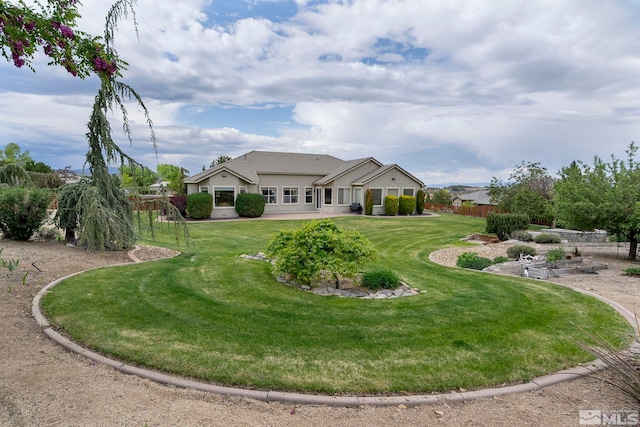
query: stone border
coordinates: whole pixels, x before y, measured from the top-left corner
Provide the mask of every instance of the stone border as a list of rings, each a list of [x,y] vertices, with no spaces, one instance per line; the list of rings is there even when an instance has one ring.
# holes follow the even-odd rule
[[[402,396],[340,396],[314,395],[275,391],[263,391],[221,386],[197,382],[126,364],[101,355],[78,345],[55,331],[40,311],[40,301],[48,291],[62,281],[81,273],[105,267],[97,267],[60,278],[50,283],[39,291],[32,301],[32,315],[47,337],[71,352],[81,355],[93,361],[107,365],[122,373],[133,375],[167,385],[224,395],[249,398],[266,402],[278,402],[300,404],[348,407],[367,406],[415,406],[427,404],[463,403],[478,399],[485,399],[508,394],[542,390],[542,388],[590,375],[606,367],[599,359],[588,364],[560,371],[556,373],[536,378],[527,383],[471,391],[437,394]],[[591,292],[569,287],[577,291],[594,297],[608,304],[626,318],[630,324],[635,327],[635,315],[621,305]],[[138,246],[127,254],[135,262],[142,262],[135,255]],[[114,267],[132,264],[125,263],[106,267]]]

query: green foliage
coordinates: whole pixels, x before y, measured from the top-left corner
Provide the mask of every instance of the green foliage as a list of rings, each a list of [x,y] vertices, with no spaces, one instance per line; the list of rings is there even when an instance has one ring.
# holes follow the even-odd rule
[[[493,259],[493,263],[496,264],[507,262],[509,261],[509,258],[504,256],[498,256]]]
[[[512,259],[517,259],[523,256],[527,255],[532,256],[536,255],[536,251],[533,247],[526,245],[515,245],[507,249],[507,256]]]
[[[235,209],[240,217],[254,218],[259,217],[264,213],[265,205],[265,201],[264,196],[260,194],[250,193],[242,193],[237,196],[236,201]]]
[[[596,156],[592,167],[581,162],[574,162],[560,171],[560,178],[556,184],[555,202],[558,219],[565,227],[586,231],[597,229],[604,229],[611,235],[619,236],[630,242],[628,257],[633,260],[637,258],[638,238],[640,231],[640,164],[637,160],[637,146],[632,142],[626,151],[627,158],[622,160],[612,156],[611,161],[606,163]]]
[[[5,259],[1,257],[2,252],[4,248],[0,248],[0,267],[5,268],[10,272],[11,272],[17,268],[19,264],[19,259],[15,260],[11,259]]]
[[[459,267],[472,269],[477,270],[482,270],[487,267],[492,265],[495,263],[490,258],[480,257],[477,253],[471,252],[466,252],[458,256],[458,258],[455,264]]]
[[[622,271],[626,274],[624,275],[635,276],[640,276],[640,267],[628,267],[630,268],[626,268]]]
[[[418,190],[416,197],[416,210],[419,215],[421,215],[424,211],[426,199],[426,193],[421,189],[422,190]]]
[[[180,213],[181,216],[185,217],[187,214],[187,196],[184,194],[180,194],[169,197],[170,204],[174,206]]]
[[[362,281],[362,285],[367,288],[372,290],[379,289],[383,288],[390,289],[397,287],[399,280],[398,276],[394,271],[386,270],[376,270],[363,273]]]
[[[338,277],[354,277],[360,264],[374,256],[375,252],[374,248],[370,241],[357,231],[340,229],[335,223],[329,220],[309,221],[297,230],[282,230],[274,236],[268,245],[266,251],[267,256],[275,260],[274,269],[276,273],[290,274],[301,284],[311,285],[320,279],[321,272],[325,271]]]
[[[541,244],[552,243],[557,244],[561,242],[561,238],[557,235],[549,233],[544,233],[537,235],[534,239],[535,243]]]
[[[559,247],[551,250],[547,252],[546,257],[546,261],[551,262],[557,261],[565,258],[565,252],[563,248]]]
[[[388,216],[393,216],[397,215],[398,211],[399,200],[397,196],[389,195],[385,197],[384,205],[385,213]]]
[[[398,214],[403,215],[409,215],[413,213],[416,206],[416,198],[412,196],[406,195],[402,195],[399,198]]]
[[[13,186],[17,186],[47,188],[53,189],[58,187],[64,183],[59,175],[53,172],[50,167],[41,162],[35,163],[28,151],[22,152],[18,144],[11,143],[6,146],[4,150],[0,150],[0,184],[4,183]]]
[[[451,205],[452,204],[453,198],[449,190],[443,188],[438,190],[434,192],[432,197],[431,198],[431,202],[437,204]]]
[[[187,211],[190,217],[194,219],[202,219],[209,218],[211,214],[213,206],[213,196],[208,193],[195,193],[187,195]]]
[[[547,170],[538,163],[527,163],[523,161],[513,172],[506,183],[494,177],[491,182],[489,189],[490,200],[504,211],[512,213],[527,214],[530,218],[550,222],[554,219],[553,193],[554,179],[548,174]]]
[[[174,165],[166,164],[160,164],[157,166],[157,170],[160,180],[169,182],[168,189],[177,194],[185,194],[185,186],[184,182],[185,174],[185,169]]]
[[[365,204],[364,209],[365,215],[372,215],[373,211],[373,193],[371,189],[370,188],[366,190],[365,197]]]
[[[6,145],[4,150],[0,149],[0,165],[2,166],[12,164],[20,166],[26,169],[26,167],[29,162],[33,163],[33,160],[28,150],[23,152],[22,153],[21,149],[18,144],[12,142]]]
[[[510,238],[513,239],[525,242],[530,242],[534,240],[534,239],[533,235],[529,232],[525,230],[515,230],[510,234]]]
[[[213,167],[226,162],[233,159],[230,156],[226,155],[220,155],[210,163],[210,168],[214,168]]]
[[[527,228],[529,224],[529,218],[527,214],[508,214],[491,212],[487,215],[486,222],[486,232],[492,234],[496,234],[500,241],[506,241],[512,233],[517,230],[522,230]]]
[[[157,182],[159,175],[148,168],[139,165],[135,164],[124,164],[119,167],[119,171],[121,178],[121,188],[136,188],[142,192],[146,190],[140,190],[142,187],[148,189],[149,186]]]
[[[0,189],[0,226],[5,238],[24,241],[28,240],[47,218],[47,210],[51,201],[51,194],[49,190],[36,188],[28,190],[22,187],[5,187]]]

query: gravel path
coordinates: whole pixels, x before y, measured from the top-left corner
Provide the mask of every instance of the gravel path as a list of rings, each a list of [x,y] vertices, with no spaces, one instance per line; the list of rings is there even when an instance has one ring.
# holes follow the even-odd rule
[[[595,378],[586,378],[549,387],[539,391],[449,405],[427,405],[413,408],[395,407],[338,408],[259,402],[242,398],[232,398],[170,387],[120,373],[63,350],[44,336],[30,315],[31,300],[41,287],[55,279],[79,270],[129,261],[123,253],[92,253],[55,243],[39,242],[20,243],[0,240],[3,259],[20,259],[19,268],[12,272],[0,271],[0,361],[0,426],[256,426],[387,426],[391,425],[496,426],[578,426],[578,410],[630,409],[635,407],[616,389]],[[616,256],[617,248],[609,246],[605,248],[593,248],[584,254],[610,263],[610,269],[596,275],[557,279],[601,294],[621,303],[633,311],[640,304],[639,279],[622,276],[619,269],[631,264]],[[433,259],[446,265],[454,264],[460,251],[476,250],[494,257],[500,246],[479,246],[471,248],[455,248],[436,252]],[[143,260],[171,255],[163,250],[147,248],[135,254]],[[21,280],[25,272],[29,272],[25,286]]]

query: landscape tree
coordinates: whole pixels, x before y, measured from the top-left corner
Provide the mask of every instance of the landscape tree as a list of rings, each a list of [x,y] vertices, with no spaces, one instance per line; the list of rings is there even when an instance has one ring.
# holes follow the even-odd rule
[[[217,165],[224,163],[232,159],[230,156],[226,155],[220,155],[210,163],[210,168],[212,168]]]
[[[516,166],[508,181],[504,182],[500,179],[493,177],[489,187],[489,194],[492,203],[496,204],[503,211],[519,214],[526,214],[532,219],[537,219],[551,223],[555,217],[553,203],[554,179],[548,174],[547,169],[538,162],[523,162]]]
[[[36,187],[43,188],[56,188],[63,184],[63,182],[59,175],[53,171],[50,167],[42,162],[35,162],[31,156],[28,150],[23,152],[17,143],[8,143],[4,149],[0,149],[0,184],[4,183],[11,186]]]
[[[118,55],[113,44],[117,23],[122,17],[133,16],[134,26],[138,29],[133,8],[134,0],[117,0],[110,9],[106,18],[104,37],[96,37],[77,29],[78,3],[74,0],[48,0],[46,4],[37,2],[32,6],[20,1],[17,5],[0,0],[0,50],[3,56],[19,68],[25,66],[35,71],[31,65],[35,53],[40,50],[50,59],[49,65],[61,65],[72,75],[84,78],[92,74],[100,78],[100,84],[89,119],[87,137],[89,147],[86,158],[91,174],[88,184],[82,187],[83,193],[74,209],[78,209],[78,229],[89,247],[102,248],[110,242],[118,249],[129,247],[135,240],[135,229],[130,202],[119,187],[118,181],[109,174],[108,164],[138,164],[113,141],[108,114],[118,108],[122,115],[124,132],[131,143],[132,139],[125,102],[135,101],[145,115],[155,150],[155,136],[148,111],[141,98],[131,87],[118,80],[127,65]]]
[[[122,188],[134,188],[138,190],[142,188],[147,187],[157,182],[159,175],[155,172],[146,167],[135,164],[132,165],[126,164],[121,165],[118,169],[120,174],[121,180],[120,184]]]
[[[23,152],[22,151],[18,144],[12,142],[5,146],[4,150],[0,149],[0,166],[4,166],[10,164],[25,167],[28,162],[33,162],[33,161],[28,150]]]
[[[157,171],[162,181],[169,181],[168,189],[172,191],[177,194],[185,194],[185,187],[184,180],[186,176],[185,174],[186,170],[183,168],[174,165],[166,164],[158,164]]]
[[[443,188],[438,190],[434,192],[431,198],[431,202],[437,204],[451,205],[453,200],[453,198],[449,190]]]
[[[638,147],[632,142],[626,151],[627,157],[624,161],[612,155],[608,164],[596,156],[592,166],[575,161],[560,171],[560,179],[556,182],[554,200],[558,220],[563,226],[585,231],[591,231],[595,229],[602,229],[630,243],[628,257],[632,260],[637,259],[638,239],[640,232],[640,164],[636,159]]]

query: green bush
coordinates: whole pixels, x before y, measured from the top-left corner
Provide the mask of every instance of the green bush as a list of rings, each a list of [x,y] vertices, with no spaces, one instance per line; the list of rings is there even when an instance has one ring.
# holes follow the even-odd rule
[[[483,257],[478,256],[478,254],[473,252],[465,252],[458,257],[456,264],[459,267],[472,269],[477,270],[482,270],[487,267],[493,265],[494,263],[491,259]]]
[[[561,238],[558,236],[554,234],[547,233],[543,233],[535,237],[534,241],[537,243],[541,244],[548,243],[552,243],[557,244],[561,242]]]
[[[425,206],[426,198],[426,194],[423,190],[419,190],[417,193],[416,198],[416,210],[419,215],[423,213]]]
[[[509,258],[514,259],[518,259],[522,255],[526,255],[535,256],[536,252],[535,248],[527,245],[515,245],[507,249],[507,254]]]
[[[534,239],[533,235],[529,232],[525,230],[515,230],[517,231],[513,231],[510,235],[510,238],[513,239],[525,242],[530,242],[534,240]]]
[[[640,267],[630,267],[625,269],[622,271],[626,274],[624,275],[635,276],[640,276]]]
[[[393,216],[397,215],[398,211],[399,200],[397,196],[389,195],[385,197],[384,207],[385,211],[385,215],[389,216]]]
[[[363,275],[362,280],[362,285],[369,289],[373,289],[388,288],[386,289],[394,288],[398,285],[399,279],[398,275],[392,271],[388,270],[377,270],[375,271],[367,272]]]
[[[492,234],[496,234],[500,241],[504,241],[507,240],[513,231],[526,229],[530,223],[528,215],[523,214],[496,213],[492,212],[487,215],[486,222],[486,232]]]
[[[373,211],[373,194],[371,189],[367,189],[366,193],[365,194],[365,204],[364,209],[365,215],[372,215]]]
[[[235,209],[240,217],[254,218],[259,217],[264,213],[265,205],[265,201],[264,196],[260,194],[250,193],[242,193],[237,196]]]
[[[208,193],[195,193],[187,195],[187,211],[190,217],[194,219],[202,219],[209,218],[211,214],[213,206],[213,196]]]
[[[507,262],[509,261],[509,258],[504,256],[499,256],[493,259],[493,263],[496,264]]]
[[[273,267],[276,273],[290,274],[301,284],[312,285],[319,281],[324,271],[334,275],[339,286],[339,277],[354,277],[359,269],[359,265],[374,258],[375,250],[372,243],[362,234],[354,230],[343,230],[330,220],[326,219],[307,222],[297,230],[282,230],[273,237],[267,247],[265,252],[268,257],[275,260]]]
[[[40,188],[35,188],[28,190],[22,187],[5,187],[0,189],[0,226],[5,238],[22,241],[27,241],[42,224],[47,219],[47,210],[51,201],[51,193],[48,189]]]
[[[398,214],[403,215],[409,215],[413,213],[416,206],[416,198],[412,196],[406,195],[402,195],[399,198]]]
[[[563,248],[559,247],[551,250],[546,254],[546,261],[551,262],[557,261],[565,258],[565,252]]]

